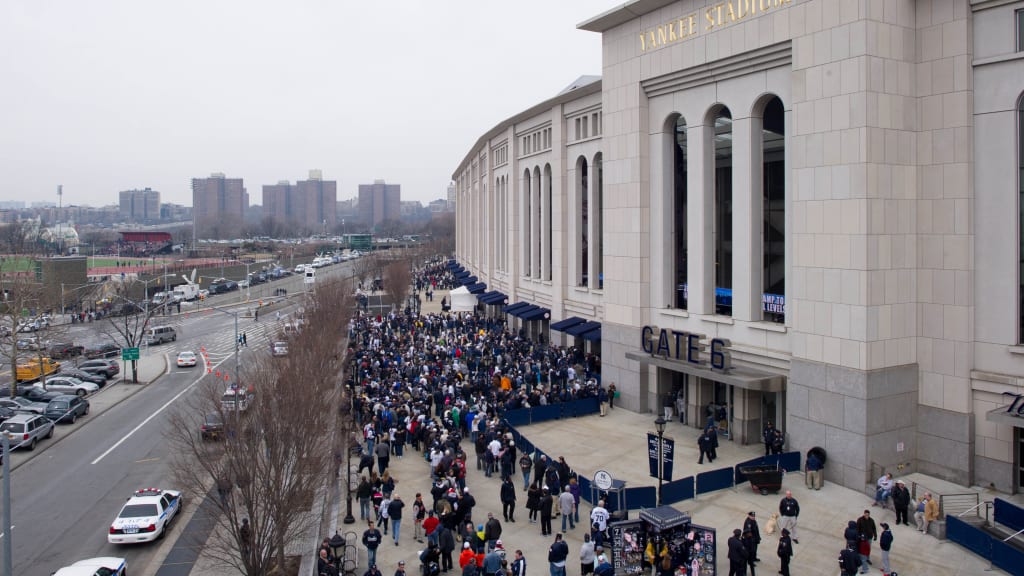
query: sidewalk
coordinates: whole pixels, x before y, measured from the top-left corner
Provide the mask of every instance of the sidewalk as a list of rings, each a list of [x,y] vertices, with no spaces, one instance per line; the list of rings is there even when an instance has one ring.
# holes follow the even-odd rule
[[[919,533],[913,527],[895,526],[893,512],[871,507],[871,497],[827,482],[821,490],[813,493],[805,487],[803,473],[789,473],[784,479],[784,489],[789,489],[802,506],[792,567],[795,574],[835,574],[837,557],[844,542],[842,534],[848,520],[856,519],[868,508],[877,522],[890,522],[895,539],[891,557],[892,569],[905,574],[965,576],[983,574],[989,564],[956,544]],[[657,486],[657,481],[647,476],[646,432],[653,431],[653,415],[640,415],[620,409],[611,411],[606,419],[595,416],[553,421],[519,428],[520,432],[552,456],[562,455],[580,475],[590,478],[597,469],[605,469],[629,486]],[[734,528],[741,528],[748,511],[755,510],[762,533],[758,567],[760,574],[775,574],[780,567],[775,551],[779,535],[766,535],[764,525],[784,494],[761,496],[746,484],[707,494],[675,506],[690,513],[694,523],[717,528],[719,574],[727,574],[726,541]],[[697,466],[696,430],[670,422],[666,434],[676,439],[675,478],[729,466],[764,454],[761,445],[741,446],[721,439],[716,463]],[[502,539],[510,555],[522,548],[531,567],[528,573],[545,573],[547,548],[554,539],[541,536],[539,525],[529,523],[518,467],[516,523],[503,523]],[[410,506],[417,492],[423,493],[425,502],[431,503],[429,475],[421,453],[407,449],[405,459],[392,458],[391,467],[399,482],[395,490]],[[395,547],[390,533],[378,551],[378,566],[383,573],[392,574],[399,560],[406,560],[408,570],[419,570],[418,554],[424,545],[412,539],[413,523],[408,517],[402,522],[400,546]],[[477,501],[472,517],[479,525],[491,511],[500,519],[499,477],[487,478],[475,469],[475,460],[467,440],[471,461],[467,475],[467,485]],[[569,576],[576,576],[583,528],[578,527],[565,535],[570,547]],[[355,524],[344,525],[345,504],[343,499],[339,508],[338,526],[342,533],[354,530],[360,538],[366,522],[358,520],[358,502],[354,502]],[[360,545],[358,576],[366,570],[366,552]],[[880,556],[875,545],[872,574],[880,568]],[[582,503],[581,520],[590,516],[590,505]],[[561,521],[556,518],[552,525],[557,531]],[[630,518],[636,518],[637,510],[630,510]]]

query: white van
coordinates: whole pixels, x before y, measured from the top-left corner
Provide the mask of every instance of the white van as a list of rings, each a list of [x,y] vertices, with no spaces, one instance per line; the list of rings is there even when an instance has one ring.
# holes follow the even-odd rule
[[[168,342],[172,342],[176,340],[176,332],[174,328],[169,326],[150,327],[146,332],[144,339],[144,343],[149,346],[160,344]]]

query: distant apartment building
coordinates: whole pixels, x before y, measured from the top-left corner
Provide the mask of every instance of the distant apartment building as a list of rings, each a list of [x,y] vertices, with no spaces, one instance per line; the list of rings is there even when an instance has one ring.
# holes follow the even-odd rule
[[[384,180],[375,180],[373,184],[359,184],[359,194],[358,199],[359,217],[362,222],[372,227],[388,220],[401,220],[401,186],[397,184],[386,184]]]
[[[454,183],[449,183],[447,190],[447,198],[448,210],[454,211],[456,206],[456,187]]]
[[[160,221],[160,192],[147,188],[140,190],[128,190],[119,192],[119,215],[124,222],[151,223]]]
[[[160,207],[160,219],[164,222],[183,222],[192,219],[192,207],[173,203],[163,203]]]
[[[324,181],[320,170],[311,170],[307,180],[297,182],[293,185],[286,181],[279,181],[276,185],[263,185],[263,215],[264,219],[302,231],[318,233],[333,229],[337,220],[337,181]]]
[[[225,238],[239,236],[244,222],[244,216],[249,204],[249,198],[241,178],[227,179],[223,173],[214,173],[208,178],[196,178],[192,179],[193,205],[193,219],[194,233],[197,238]]]

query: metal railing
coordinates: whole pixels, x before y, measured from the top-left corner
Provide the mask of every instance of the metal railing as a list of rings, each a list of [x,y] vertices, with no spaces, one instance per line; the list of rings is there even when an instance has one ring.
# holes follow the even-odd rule
[[[973,510],[976,516],[980,516],[978,509],[982,503],[979,493],[975,492],[942,494],[916,482],[912,482],[911,491],[911,495],[914,500],[919,499],[919,494],[930,493],[938,499],[939,507],[939,518],[944,519],[947,514],[957,516],[961,516]]]

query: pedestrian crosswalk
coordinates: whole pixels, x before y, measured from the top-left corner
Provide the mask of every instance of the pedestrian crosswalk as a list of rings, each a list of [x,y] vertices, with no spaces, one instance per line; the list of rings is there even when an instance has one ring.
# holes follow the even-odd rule
[[[199,343],[211,363],[216,363],[234,354],[237,346],[241,346],[242,349],[264,346],[269,346],[272,341],[278,337],[283,328],[282,324],[272,321],[249,324],[244,328],[239,328],[239,338],[242,342],[237,341],[233,331],[223,331],[206,339],[200,339]]]

